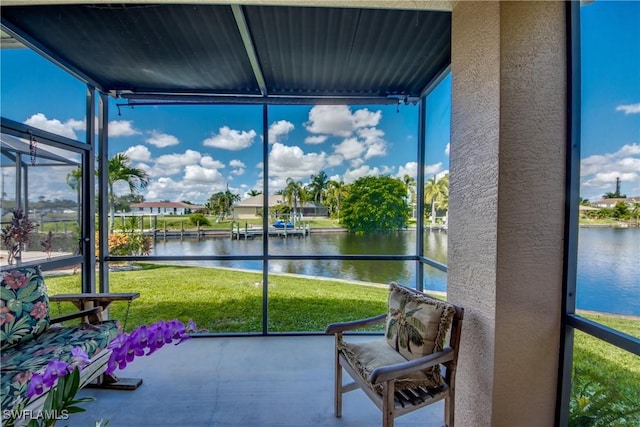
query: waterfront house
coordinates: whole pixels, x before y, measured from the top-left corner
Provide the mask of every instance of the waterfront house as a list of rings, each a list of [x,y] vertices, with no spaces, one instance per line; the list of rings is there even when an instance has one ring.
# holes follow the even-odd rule
[[[640,196],[633,196],[635,197],[617,198],[609,198],[598,200],[591,202],[592,205],[601,208],[613,208],[617,203],[621,202],[625,203],[628,207],[632,207],[634,203],[640,203]]]
[[[182,202],[142,202],[140,203],[131,204],[131,209],[133,214],[142,215],[148,214],[161,215],[186,215],[207,209],[206,207],[201,205],[195,205]]]
[[[263,197],[261,193],[260,195],[252,196],[240,201],[233,205],[233,219],[253,219],[260,218],[263,211]],[[313,202],[298,202],[298,212],[302,218],[307,218],[328,217],[328,208]],[[286,205],[283,195],[269,195],[268,200],[268,208]]]

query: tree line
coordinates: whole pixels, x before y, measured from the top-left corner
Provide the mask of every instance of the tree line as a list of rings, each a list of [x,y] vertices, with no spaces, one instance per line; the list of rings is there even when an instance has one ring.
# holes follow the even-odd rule
[[[311,175],[308,184],[292,178],[287,178],[285,187],[274,194],[283,195],[284,205],[273,207],[271,213],[298,215],[303,205],[309,201],[328,208],[329,217],[337,219],[341,225],[352,231],[361,232],[399,230],[407,227],[409,218],[416,203],[416,180],[407,174],[402,179],[385,175],[362,177],[347,185],[343,181],[331,180],[323,170],[317,174]],[[113,228],[116,208],[126,211],[129,204],[143,202],[145,198],[138,193],[149,184],[149,176],[143,169],[132,167],[128,156],[124,153],[119,153],[108,160],[108,200],[111,230]],[[446,213],[448,206],[449,174],[438,179],[434,176],[426,181],[424,191],[425,216],[431,218],[431,223],[435,224],[438,213]],[[215,193],[210,196],[205,205],[209,213],[217,217],[218,221],[225,219],[231,212],[233,205],[241,200],[240,194],[231,192],[228,188],[224,191]],[[73,189],[79,189],[83,171],[79,168],[67,174],[67,182]],[[113,190],[114,184],[119,181],[124,181],[129,185],[130,195],[116,196]],[[253,196],[263,194],[257,190],[251,190],[246,194]]]

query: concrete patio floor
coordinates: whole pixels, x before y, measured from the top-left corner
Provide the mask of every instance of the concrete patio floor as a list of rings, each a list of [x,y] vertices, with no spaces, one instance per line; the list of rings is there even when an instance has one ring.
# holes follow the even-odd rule
[[[357,390],[344,395],[342,419],[333,416],[333,336],[261,336],[257,337],[234,337],[194,338],[178,346],[168,345],[152,355],[138,358],[124,370],[117,372],[120,377],[137,377],[143,379],[143,384],[135,391],[84,389],[78,395],[82,397],[91,396],[97,399],[84,405],[88,412],[74,414],[62,424],[72,427],[91,427],[101,418],[110,420],[109,427],[178,426],[293,426],[297,427],[316,426],[371,427],[381,425],[381,413],[362,391]],[[443,425],[443,401],[398,418],[395,426],[410,426],[433,427]],[[359,340],[372,337],[353,337]]]

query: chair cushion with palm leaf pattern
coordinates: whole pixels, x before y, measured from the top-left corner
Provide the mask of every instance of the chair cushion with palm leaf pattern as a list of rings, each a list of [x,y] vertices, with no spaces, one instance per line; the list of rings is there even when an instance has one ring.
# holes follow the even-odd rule
[[[391,282],[388,301],[388,310],[385,335],[388,343],[393,349],[409,360],[428,355],[443,349],[444,341],[456,310],[452,305],[422,293],[404,287]]]
[[[3,272],[0,287],[0,347],[3,351],[19,344],[24,341],[31,340],[44,332],[49,325],[49,301],[44,280],[40,270],[34,267],[17,269],[10,272]]]
[[[371,384],[368,379],[372,371],[379,367],[392,365],[425,356],[443,349],[445,339],[456,310],[452,305],[419,292],[404,287],[395,283],[390,283],[385,339],[362,343],[348,342],[341,340],[337,343],[338,349],[372,389],[382,394],[382,384]],[[435,367],[412,373],[395,381],[395,389],[400,390],[417,387],[438,388],[444,384],[439,365]]]

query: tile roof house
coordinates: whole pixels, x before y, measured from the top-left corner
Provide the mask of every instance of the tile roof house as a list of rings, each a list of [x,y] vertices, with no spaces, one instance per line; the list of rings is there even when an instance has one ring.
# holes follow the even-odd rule
[[[132,212],[135,214],[145,214],[168,215],[185,215],[196,212],[200,210],[206,209],[206,207],[201,205],[194,205],[182,202],[142,202],[131,205]]]
[[[233,205],[233,219],[254,219],[260,217],[263,209],[263,197],[262,194],[250,197],[239,202]],[[301,213],[303,217],[328,217],[328,208],[313,202],[304,202],[299,204],[298,209]],[[286,204],[282,195],[270,195],[268,198],[268,204],[269,208]]]
[[[626,203],[630,205],[635,202],[636,203],[640,203],[640,196],[634,196],[636,197],[618,198],[611,198],[598,200],[592,202],[592,205],[602,208],[613,208],[617,203],[622,202]]]

